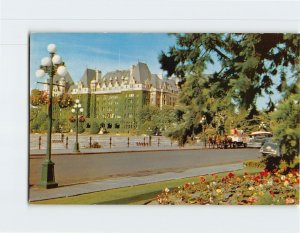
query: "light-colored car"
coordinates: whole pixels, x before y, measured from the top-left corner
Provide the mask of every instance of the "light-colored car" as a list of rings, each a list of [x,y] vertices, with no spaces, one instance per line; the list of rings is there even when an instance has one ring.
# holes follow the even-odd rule
[[[262,147],[261,146],[260,152],[263,156],[267,157],[268,156],[276,157],[280,156],[280,152],[278,143],[273,142],[271,141],[267,141],[267,143],[266,141]]]
[[[258,132],[253,132],[250,136],[249,142],[248,143],[248,147],[259,148],[263,146],[265,142],[270,141],[272,137],[272,133],[271,132],[263,131],[256,131]]]

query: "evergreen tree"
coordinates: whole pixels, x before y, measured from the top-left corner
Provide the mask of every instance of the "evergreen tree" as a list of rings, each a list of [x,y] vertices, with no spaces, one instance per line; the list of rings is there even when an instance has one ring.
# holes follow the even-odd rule
[[[245,121],[240,123],[241,126],[245,124],[250,130],[251,126],[251,120],[258,117],[259,113],[256,108],[256,99],[263,94],[272,95],[274,86],[283,94],[296,93],[295,82],[296,78],[299,72],[296,68],[299,56],[299,45],[300,38],[298,34],[205,34],[175,34],[177,40],[176,45],[172,47],[166,52],[162,52],[159,58],[162,69],[167,70],[168,75],[176,75],[181,77],[181,84],[182,91],[178,102],[183,106],[184,112],[183,120],[185,123],[179,125],[186,128],[180,131],[186,133],[185,138],[193,132],[201,116],[206,115],[209,124],[218,125],[217,116],[221,114],[225,115],[227,119],[233,118],[238,115],[243,115]],[[218,64],[221,64],[220,70],[209,76],[202,74],[208,64],[214,64],[216,56]],[[274,110],[274,105],[270,98],[269,111]],[[276,87],[275,82],[280,77],[279,83]]]

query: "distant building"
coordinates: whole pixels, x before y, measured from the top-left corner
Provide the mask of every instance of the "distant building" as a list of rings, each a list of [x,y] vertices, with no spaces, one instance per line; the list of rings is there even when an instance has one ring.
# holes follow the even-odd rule
[[[106,128],[110,131],[130,131],[138,128],[139,120],[137,115],[140,109],[144,106],[155,106],[161,109],[165,106],[174,106],[177,100],[179,91],[175,77],[166,79],[150,72],[148,66],[144,63],[139,62],[138,64],[132,65],[130,69],[126,70],[118,70],[102,75],[101,71],[93,69],[86,69],[79,82],[76,84],[69,78],[54,80],[60,84],[66,83],[66,90],[59,86],[57,86],[53,93],[58,96],[63,90],[75,96],[81,100],[85,115],[90,118],[96,118],[102,128]]]

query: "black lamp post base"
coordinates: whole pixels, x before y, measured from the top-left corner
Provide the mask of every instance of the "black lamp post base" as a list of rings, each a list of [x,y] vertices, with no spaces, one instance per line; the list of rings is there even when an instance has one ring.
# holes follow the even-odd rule
[[[59,187],[57,186],[59,185],[55,182],[54,169],[54,164],[52,161],[46,160],[42,165],[42,176],[41,181],[39,185],[39,187],[48,189],[53,188]]]
[[[79,143],[75,143],[74,148],[74,152],[80,152],[79,147]]]

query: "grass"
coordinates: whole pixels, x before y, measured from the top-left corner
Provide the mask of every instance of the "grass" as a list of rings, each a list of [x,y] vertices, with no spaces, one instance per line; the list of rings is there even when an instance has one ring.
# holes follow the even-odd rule
[[[166,187],[170,189],[183,185],[185,183],[199,182],[199,178],[198,177],[193,177],[181,179],[177,179],[136,186],[109,190],[80,195],[76,196],[68,197],[39,201],[31,202],[33,204],[108,204],[126,204],[139,205],[144,204],[152,200]],[[262,170],[261,168],[245,167],[244,169],[233,172],[238,176],[242,175],[246,172],[252,174],[256,173]],[[209,181],[214,178],[210,175],[206,175],[206,180]],[[228,172],[218,174],[219,178],[228,174]]]

